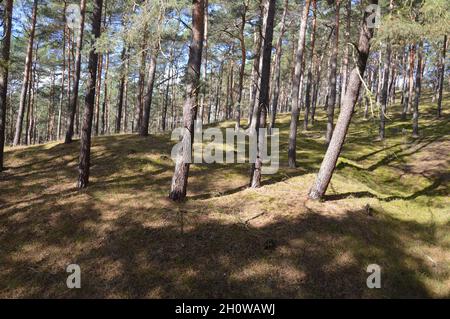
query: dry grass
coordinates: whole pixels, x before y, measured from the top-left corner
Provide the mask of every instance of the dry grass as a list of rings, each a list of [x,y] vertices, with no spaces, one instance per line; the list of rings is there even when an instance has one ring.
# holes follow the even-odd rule
[[[280,115],[282,166],[278,174],[265,177],[263,188],[256,190],[244,189],[248,179],[248,165],[194,165],[189,183],[189,201],[177,205],[167,200],[173,166],[169,158],[171,143],[167,134],[145,138],[129,135],[122,135],[94,138],[91,186],[83,193],[75,190],[78,143],[68,146],[56,143],[7,150],[7,170],[0,175],[0,297],[101,297],[148,298],[183,297],[363,297],[450,297],[450,248],[449,153],[450,147],[449,112],[438,122],[426,103],[422,122],[422,136],[418,141],[410,138],[411,123],[397,120],[389,122],[386,142],[376,142],[377,121],[364,121],[360,112],[355,115],[346,146],[324,203],[308,201],[306,194],[325,151],[323,136],[324,118],[319,116],[319,121],[309,132],[299,132],[298,170],[285,167],[289,115]],[[366,266],[373,263],[382,266],[382,289],[371,290],[366,287]],[[66,289],[66,265],[78,263],[82,271],[82,289]],[[445,110],[449,107],[447,95]]]

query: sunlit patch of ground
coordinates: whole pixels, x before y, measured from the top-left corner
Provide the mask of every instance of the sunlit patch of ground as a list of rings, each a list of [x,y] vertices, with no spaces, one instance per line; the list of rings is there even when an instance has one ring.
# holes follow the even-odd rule
[[[411,139],[411,120],[399,121],[399,106],[391,107],[386,142],[377,141],[377,120],[362,120],[362,110],[357,108],[345,147],[324,202],[307,200],[307,194],[326,149],[323,137],[325,118],[321,108],[316,124],[298,135],[298,169],[287,169],[287,143],[289,114],[279,115],[281,168],[277,174],[265,176],[262,189],[247,189],[249,165],[192,165],[187,203],[175,204],[167,199],[173,167],[170,155],[172,144],[168,134],[141,138],[130,134],[93,138],[91,184],[86,191],[75,190],[79,145],[48,144],[7,150],[6,157],[7,170],[0,175],[0,297],[126,297],[162,298],[167,297],[424,297],[450,297],[450,247],[449,154],[450,148],[449,99],[447,94],[443,119],[434,119],[434,107],[427,97],[421,107],[421,139]],[[73,263],[81,265],[82,289],[69,290],[66,286],[66,266]],[[382,289],[369,290],[366,285],[368,264],[379,264],[382,270]],[[232,127],[234,122],[221,123],[220,128]]]

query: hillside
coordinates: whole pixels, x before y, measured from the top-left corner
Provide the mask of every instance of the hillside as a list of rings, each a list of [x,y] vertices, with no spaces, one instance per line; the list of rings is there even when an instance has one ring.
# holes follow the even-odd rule
[[[326,121],[322,111],[315,126],[309,132],[299,132],[298,169],[288,169],[286,155],[290,114],[281,114],[278,123],[281,130],[281,167],[278,174],[264,177],[264,186],[256,190],[247,189],[249,165],[192,165],[187,203],[175,204],[167,199],[173,170],[170,152],[172,145],[169,134],[154,135],[144,138],[133,135],[116,135],[93,138],[91,184],[84,192],[75,190],[79,147],[78,141],[70,145],[55,143],[6,150],[6,171],[1,173],[0,188],[0,297],[108,297],[148,297],[152,298],[199,297],[450,297],[450,227],[449,172],[450,128],[448,111],[437,121],[427,98],[421,108],[421,139],[411,139],[411,121],[401,121],[397,113],[391,114],[393,120],[388,122],[385,142],[376,141],[378,120],[363,120],[361,109],[355,114],[344,151],[324,202],[309,201],[306,195],[326,149],[324,135]],[[74,263],[81,265],[82,289],[69,290],[66,286],[66,266]],[[382,269],[382,289],[369,290],[366,286],[368,264],[379,264]],[[448,94],[443,107],[447,111],[450,106]],[[233,122],[219,124],[232,127]]]

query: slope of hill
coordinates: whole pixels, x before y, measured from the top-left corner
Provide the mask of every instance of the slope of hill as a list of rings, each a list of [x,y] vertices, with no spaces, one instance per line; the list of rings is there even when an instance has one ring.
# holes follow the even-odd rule
[[[93,138],[91,187],[81,193],[75,189],[79,145],[48,144],[6,150],[7,171],[1,173],[0,222],[0,297],[271,297],[450,297],[450,238],[449,161],[450,139],[449,112],[440,120],[435,120],[433,110],[427,108],[421,119],[421,139],[412,140],[410,121],[402,121],[394,114],[387,128],[387,141],[377,142],[377,120],[363,120],[360,109],[355,115],[343,153],[324,202],[309,201],[306,195],[325,151],[324,133],[325,117],[320,117],[311,131],[299,133],[298,169],[287,169],[287,141],[290,115],[280,114],[281,167],[278,174],[264,177],[264,186],[256,190],[247,189],[249,164],[223,165],[193,165],[189,184],[189,201],[178,205],[167,200],[173,167],[170,155],[172,144],[168,134],[141,138],[130,134]],[[66,286],[66,266],[77,263],[81,267],[82,288],[70,290]],[[367,289],[367,267],[377,263],[382,269],[382,289]],[[450,107],[448,95],[443,109]],[[231,122],[220,126],[233,126]]]

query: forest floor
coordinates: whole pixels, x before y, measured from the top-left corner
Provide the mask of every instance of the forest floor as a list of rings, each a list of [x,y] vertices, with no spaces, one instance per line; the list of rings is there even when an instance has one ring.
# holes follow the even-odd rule
[[[174,167],[169,155],[173,144],[168,133],[143,138],[133,135],[118,135],[93,138],[91,184],[87,190],[79,192],[75,188],[79,147],[78,142],[68,145],[54,143],[6,150],[6,171],[0,174],[0,297],[172,298],[285,297],[289,298],[318,297],[368,298],[415,297],[450,297],[450,202],[449,198],[450,164],[450,95],[446,95],[443,119],[436,120],[434,107],[427,96],[421,104],[421,138],[411,139],[411,119],[400,121],[399,106],[393,107],[387,127],[387,140],[377,142],[378,120],[364,120],[360,109],[355,113],[344,150],[324,202],[307,200],[307,193],[326,150],[324,138],[325,116],[320,108],[317,123],[307,132],[298,132],[298,169],[288,169],[286,155],[290,115],[283,114],[279,116],[281,168],[277,174],[264,176],[264,186],[258,190],[247,189],[249,164],[193,165],[189,182],[188,202],[176,204],[167,199]],[[381,265],[381,289],[368,289],[366,284],[368,264]],[[70,263],[81,266],[81,289],[68,289],[66,268]],[[232,127],[234,122],[219,124]]]

